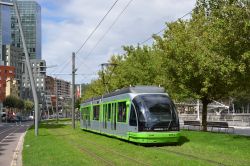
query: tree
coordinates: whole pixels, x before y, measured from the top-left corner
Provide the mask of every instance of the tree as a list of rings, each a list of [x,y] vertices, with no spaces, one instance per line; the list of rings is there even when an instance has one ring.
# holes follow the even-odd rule
[[[33,110],[34,106],[34,103],[33,102],[29,100],[25,100],[24,103],[24,105],[25,113],[29,113]]]
[[[18,101],[17,97],[13,96],[7,96],[3,102],[3,106],[9,108],[15,108],[17,103],[17,99]]]
[[[250,91],[250,56],[250,6],[248,1],[244,0],[197,0],[196,6],[193,12],[192,17],[188,20],[179,20],[168,24],[163,36],[164,37],[154,36],[156,42],[151,46],[124,47],[125,53],[122,55],[114,55],[110,60],[111,63],[116,63],[117,67],[112,77],[108,88],[112,90],[131,85],[155,85],[159,84],[164,86],[176,99],[191,98],[197,98],[201,100],[203,105],[202,116],[203,131],[207,131],[207,105],[214,100],[226,98],[238,92],[241,92],[247,89]],[[100,71],[98,79],[93,81],[86,92],[85,96],[90,97],[101,95],[106,91],[103,87]],[[104,77],[108,77],[112,68],[107,68],[104,73]]]
[[[21,111],[24,109],[24,101],[22,99],[18,98],[16,105],[16,108],[20,109],[18,110]]]
[[[249,8],[246,10],[247,4],[244,4],[245,1],[233,1],[226,0],[220,3],[222,1],[206,1],[198,0],[197,4],[191,19],[186,21],[179,20],[175,22],[167,24],[168,28],[165,32],[163,37],[156,37],[158,49],[161,49],[164,55],[165,67],[166,76],[170,79],[169,84],[175,92],[180,93],[185,97],[190,96],[201,99],[203,105],[202,114],[202,120],[203,130],[207,131],[207,105],[214,100],[226,97],[237,87],[243,87],[244,85],[249,83],[249,77],[246,72],[249,72],[250,53],[249,55],[250,46],[249,39],[250,34],[249,25]],[[243,85],[238,83],[240,78],[245,78],[246,80]]]

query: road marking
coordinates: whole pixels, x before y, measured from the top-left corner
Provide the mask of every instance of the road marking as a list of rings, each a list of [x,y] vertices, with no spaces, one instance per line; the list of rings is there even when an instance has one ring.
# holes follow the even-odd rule
[[[10,128],[9,128],[0,133],[1,134],[14,128],[12,127]]]
[[[11,133],[5,137],[0,141],[0,144],[4,143],[4,142],[6,139],[7,138],[12,135],[12,134],[18,130],[17,128],[16,130],[15,130]]]

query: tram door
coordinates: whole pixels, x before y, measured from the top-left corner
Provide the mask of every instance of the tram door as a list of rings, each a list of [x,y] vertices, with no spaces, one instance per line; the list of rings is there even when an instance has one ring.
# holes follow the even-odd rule
[[[83,117],[82,115],[83,119],[83,128],[84,126],[87,130],[88,127],[90,127],[90,107],[86,107],[84,108],[83,109]]]
[[[90,117],[91,107],[88,107],[87,110],[86,118],[87,122],[87,127],[90,127]]]
[[[111,128],[112,130],[116,130],[116,124],[117,110],[117,103],[112,103],[112,110],[111,108],[112,115],[111,124]]]
[[[109,105],[105,104],[103,106],[103,128],[106,129],[107,127],[107,121],[108,117],[107,119],[108,112],[108,108],[107,110],[108,106]]]

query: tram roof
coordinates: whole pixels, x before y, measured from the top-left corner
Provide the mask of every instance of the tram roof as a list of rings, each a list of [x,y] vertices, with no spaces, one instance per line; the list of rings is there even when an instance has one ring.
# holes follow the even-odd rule
[[[89,102],[94,100],[98,100],[98,99],[110,97],[119,95],[129,93],[165,93],[165,89],[163,87],[151,86],[130,86],[132,87],[128,87],[120,89],[119,89],[110,93],[106,94],[102,96],[97,97],[89,99],[83,102]]]

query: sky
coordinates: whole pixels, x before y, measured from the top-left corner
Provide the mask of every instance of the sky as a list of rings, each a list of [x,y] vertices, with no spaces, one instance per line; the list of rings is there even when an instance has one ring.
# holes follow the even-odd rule
[[[76,55],[76,69],[77,67],[76,83],[88,83],[97,77],[97,73],[101,68],[100,64],[108,62],[111,56],[115,54],[123,54],[122,46],[129,45],[136,45],[144,41],[165,27],[165,23],[174,21],[191,11],[195,5],[195,0],[119,0],[93,35],[83,47]],[[46,60],[47,66],[47,75],[66,80],[71,81],[72,64],[71,60],[72,56],[72,52],[76,52],[80,49],[84,42],[94,29],[116,0],[62,0],[58,1],[46,0],[35,0],[41,5],[42,11],[42,59]],[[130,1],[130,4],[122,14],[120,14],[128,4]],[[149,40],[146,44],[151,44],[153,40]],[[116,19],[120,15],[119,20]]]

